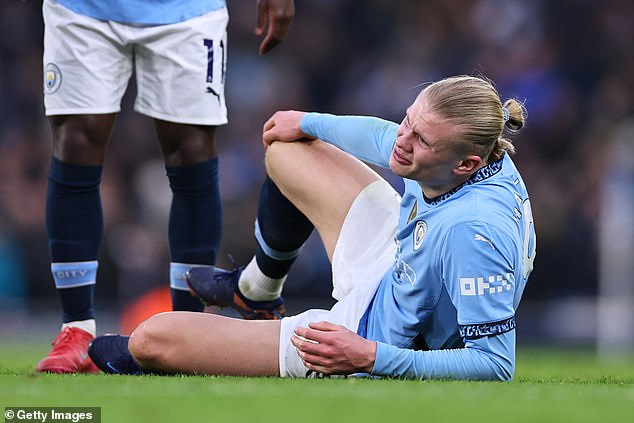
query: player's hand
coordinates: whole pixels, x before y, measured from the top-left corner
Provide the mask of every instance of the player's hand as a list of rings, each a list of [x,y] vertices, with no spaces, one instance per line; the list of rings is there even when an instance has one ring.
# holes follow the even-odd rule
[[[366,339],[342,326],[327,322],[310,323],[308,328],[300,327],[295,329],[295,334],[291,340],[304,364],[309,370],[326,374],[349,374],[359,372],[369,373],[373,370],[377,347],[375,342]]]
[[[288,32],[295,13],[294,0],[257,0],[257,12],[255,33],[258,37],[264,34],[268,21],[268,30],[264,39],[259,46],[259,54],[262,55],[266,54],[283,40]]]
[[[263,127],[263,142],[265,149],[275,141],[290,142],[301,140],[314,139],[301,130],[301,121],[306,112],[299,111],[279,111],[266,121]]]

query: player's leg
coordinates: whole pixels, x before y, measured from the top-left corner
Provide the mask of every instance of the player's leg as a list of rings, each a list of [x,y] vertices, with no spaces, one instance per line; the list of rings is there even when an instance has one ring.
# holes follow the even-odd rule
[[[46,201],[46,224],[52,263],[51,269],[62,306],[63,316],[62,331],[54,343],[54,350],[38,364],[37,370],[63,373],[94,370],[91,363],[85,363],[81,356],[86,353],[87,344],[96,334],[95,314],[93,308],[94,289],[96,281],[98,251],[103,231],[103,216],[99,189],[105,149],[115,115],[79,115],[75,116],[51,116],[50,121],[53,134],[53,156],[51,160]]]
[[[268,174],[260,193],[255,233],[258,244],[255,255],[240,276],[239,286],[242,293],[252,300],[271,300],[280,296],[283,284],[291,266],[315,225],[320,233],[330,259],[344,219],[350,206],[360,191],[372,182],[378,180],[379,176],[358,160],[320,141],[310,143],[274,143],[275,147],[267,149],[266,160]]]
[[[45,26],[44,49],[45,77],[45,104],[53,135],[53,146],[46,202],[46,222],[52,263],[51,268],[63,309],[63,326],[49,355],[38,363],[37,370],[55,372],[84,372],[97,370],[86,357],[87,344],[96,333],[93,306],[93,295],[97,270],[97,254],[103,231],[103,219],[99,189],[104,155],[116,113],[131,71],[127,56],[124,51],[111,44],[112,39],[105,34],[112,29],[105,23],[76,14],[56,3],[45,1],[43,8]],[[112,69],[121,71],[113,74]]]
[[[266,151],[266,166],[268,174],[286,198],[314,224],[320,235],[328,257],[332,261],[333,253],[347,213],[360,192],[373,182],[381,180],[379,175],[356,158],[325,142],[318,140],[310,142],[284,143],[280,142],[273,143]]]
[[[187,270],[196,265],[210,266],[215,264],[222,226],[222,214],[218,175],[218,160],[215,149],[215,127],[178,124],[156,120],[156,126],[166,166],[167,174],[173,195],[168,226],[168,239],[171,258],[170,285],[172,293],[173,310],[202,311],[203,305],[199,300],[191,295],[185,283],[184,275]]]
[[[171,373],[253,376],[279,376],[279,343],[280,321],[246,321],[210,314],[179,312],[157,314],[142,324],[132,333],[129,344],[129,351],[144,370]]]
[[[234,308],[246,319],[280,319],[285,313],[285,305],[281,295],[282,288],[288,272],[297,255],[313,229],[312,223],[280,192],[271,179],[267,177],[261,187],[255,229],[257,244],[255,256],[247,266],[228,271],[215,268],[192,268],[187,274],[187,283],[190,288],[205,304],[217,306]]]
[[[228,18],[226,9],[222,8],[190,20],[174,24],[131,29],[136,45],[136,67],[138,94],[135,104],[135,110],[154,118],[173,196],[168,228],[171,259],[170,270],[170,282],[174,310],[203,310],[200,301],[192,297],[185,283],[184,273],[194,266],[211,266],[215,263],[221,230],[221,207],[218,178],[218,159],[216,155],[215,127],[228,122],[224,94],[224,79],[226,52],[226,27]]]
[[[271,301],[280,297],[283,285],[292,265],[299,254],[302,247],[314,229],[313,225],[304,214],[293,205],[280,191],[267,174],[260,191],[255,228],[255,236],[257,243],[255,255],[240,276],[239,287],[244,296],[254,301]]]
[[[276,318],[275,307],[280,307],[280,295],[287,274],[301,247],[312,231],[314,223],[320,233],[330,260],[348,209],[359,193],[370,184],[381,179],[375,172],[355,158],[321,141],[309,143],[274,143],[267,151],[266,163],[269,174],[262,187],[259,200],[255,234],[258,244],[255,255],[246,268],[228,272],[220,270],[192,269],[188,275],[189,286],[206,304],[228,305],[238,310],[246,318]],[[257,303],[259,313],[250,312],[246,307],[255,308],[253,301]],[[230,287],[230,295],[225,295]]]

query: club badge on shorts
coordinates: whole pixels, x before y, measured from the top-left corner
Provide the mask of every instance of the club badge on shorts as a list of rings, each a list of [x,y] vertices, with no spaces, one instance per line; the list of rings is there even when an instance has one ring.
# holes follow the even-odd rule
[[[422,245],[428,229],[426,222],[422,220],[416,222],[414,230],[413,239],[414,244],[413,246],[413,250],[416,251],[420,249]]]
[[[45,66],[44,77],[44,89],[46,94],[52,94],[56,92],[59,88],[61,86],[62,80],[61,72],[57,65],[53,63],[49,63]]]

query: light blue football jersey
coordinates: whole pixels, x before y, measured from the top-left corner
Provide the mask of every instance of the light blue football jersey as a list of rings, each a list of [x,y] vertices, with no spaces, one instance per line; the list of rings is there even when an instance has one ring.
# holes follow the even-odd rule
[[[53,0],[68,9],[80,14],[97,19],[124,23],[144,25],[158,25],[178,23],[226,6],[226,0]]]
[[[527,190],[517,169],[509,156],[502,159],[491,163],[477,171],[470,179],[450,192],[433,199],[427,199],[416,181],[405,179],[396,239],[397,249],[394,267],[384,275],[374,298],[359,325],[358,334],[379,343],[373,374],[422,378],[438,377],[509,380],[514,375],[515,313],[532,267],[535,251],[535,233]],[[396,123],[368,117],[340,117],[310,113],[302,121],[302,131],[332,143],[361,159],[387,168],[398,128]]]

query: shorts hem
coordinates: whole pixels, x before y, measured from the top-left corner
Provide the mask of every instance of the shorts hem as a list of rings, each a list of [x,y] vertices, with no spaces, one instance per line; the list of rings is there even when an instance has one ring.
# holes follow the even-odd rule
[[[77,115],[100,114],[110,114],[117,113],[121,111],[120,107],[118,108],[91,107],[79,108],[45,108],[45,116],[68,115]]]
[[[133,109],[139,113],[149,117],[175,123],[195,125],[216,126],[224,125],[228,123],[228,119],[225,117],[212,118],[202,117],[180,116],[176,116],[143,109],[136,107]]]

